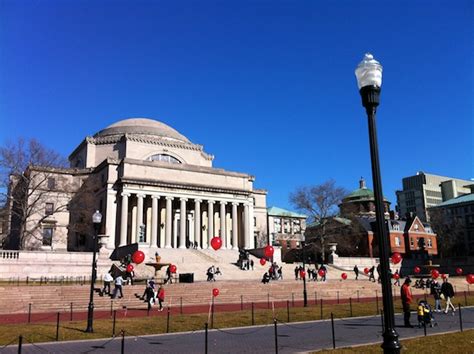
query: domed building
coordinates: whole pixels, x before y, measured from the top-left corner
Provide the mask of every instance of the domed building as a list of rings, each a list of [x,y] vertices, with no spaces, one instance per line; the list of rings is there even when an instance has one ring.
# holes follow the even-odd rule
[[[18,248],[25,249],[87,251],[93,248],[91,234],[93,229],[90,218],[94,210],[99,210],[103,216],[100,233],[102,243],[106,249],[113,250],[120,246],[138,243],[140,248],[209,248],[211,237],[218,236],[222,239],[222,249],[254,248],[266,242],[266,191],[253,188],[254,177],[246,173],[228,171],[213,167],[214,156],[205,152],[202,145],[195,144],[182,134],[164,123],[146,118],[132,118],[119,121],[84,139],[69,156],[70,168],[54,169],[42,166],[31,166],[28,173],[40,176],[48,192],[45,202],[45,209],[38,210],[28,221],[33,227],[30,235],[25,239],[17,235]]]
[[[375,202],[374,193],[371,189],[367,188],[366,184],[365,179],[361,177],[359,181],[359,189],[354,190],[348,195],[344,198],[339,206],[341,216],[346,217],[352,216],[369,217],[375,217]],[[386,215],[389,216],[390,206],[390,202],[384,197],[384,210]]]

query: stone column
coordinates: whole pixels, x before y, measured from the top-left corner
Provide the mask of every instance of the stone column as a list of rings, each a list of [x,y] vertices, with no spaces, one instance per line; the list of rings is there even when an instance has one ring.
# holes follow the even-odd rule
[[[201,215],[200,206],[201,200],[195,198],[194,222],[194,236],[195,234],[194,240],[198,242],[199,247],[203,246],[201,239],[202,232],[201,227]]]
[[[186,223],[187,219],[186,210],[186,205],[187,199],[185,198],[180,198],[180,229],[179,248],[182,248],[180,249],[186,248]]]
[[[172,228],[172,203],[173,197],[166,197],[166,223],[165,228],[166,226],[165,235],[165,248],[172,248],[171,244]]]
[[[255,248],[254,226],[254,206],[252,202],[249,207],[249,238],[250,236],[249,242],[249,246],[251,249]]]
[[[145,195],[141,194],[137,194],[137,208],[136,227],[136,238],[137,242],[140,242],[139,235],[140,229],[143,224],[143,203]]]
[[[157,247],[158,241],[157,243],[158,223],[158,206],[159,196],[156,195],[152,195],[152,214],[151,233],[151,237],[150,246],[153,247]]]
[[[108,249],[114,249],[115,247],[116,229],[117,207],[116,201],[117,197],[117,192],[111,188],[108,188],[107,193],[106,207],[105,218],[106,224],[105,233],[108,237],[108,241],[107,246]]]
[[[214,201],[210,200],[208,202],[208,248],[212,248],[210,242],[211,240],[214,236],[214,211],[213,207],[214,205]]]
[[[250,247],[250,239],[249,220],[249,207],[248,203],[245,203],[244,206],[244,248],[246,248],[246,249]]]
[[[226,249],[227,247],[226,222],[226,210],[225,205],[226,207],[226,202],[221,201],[220,204],[220,234],[222,242],[222,246],[221,249]]]
[[[238,203],[232,203],[232,249],[237,250],[238,248],[238,218],[237,209]]]
[[[123,246],[127,244],[127,240],[128,208],[128,199],[130,195],[131,194],[127,193],[122,192],[121,194],[122,198],[121,209],[121,219],[120,240],[120,246]]]

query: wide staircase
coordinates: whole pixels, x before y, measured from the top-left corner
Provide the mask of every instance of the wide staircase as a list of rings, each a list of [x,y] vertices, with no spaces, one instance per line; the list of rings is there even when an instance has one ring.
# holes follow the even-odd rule
[[[208,305],[211,298],[213,288],[218,288],[220,293],[215,299],[216,304],[257,303],[268,303],[274,301],[301,301],[303,294],[303,281],[291,279],[272,281],[268,284],[263,284],[258,280],[218,281],[214,282],[178,283],[164,285],[166,294],[166,305],[187,307],[185,306]],[[32,313],[49,312],[69,312],[72,305],[75,312],[86,311],[89,300],[89,284],[82,285],[40,285],[0,286],[0,314],[27,313],[30,305]],[[357,281],[351,279],[345,280],[331,278],[326,282],[317,282],[307,281],[307,291],[309,302],[313,303],[321,299],[328,300],[345,299],[372,298],[381,296],[380,286],[363,278]],[[109,296],[101,296],[96,292],[94,299],[95,310],[125,309],[146,309],[146,304],[139,298],[143,293],[145,284],[124,286],[124,298],[112,300]],[[468,289],[467,284],[462,277],[451,281],[459,293]],[[414,295],[423,295],[424,290],[414,289]],[[258,272],[254,270],[242,272],[249,275]],[[398,296],[399,288],[394,286],[394,293]]]

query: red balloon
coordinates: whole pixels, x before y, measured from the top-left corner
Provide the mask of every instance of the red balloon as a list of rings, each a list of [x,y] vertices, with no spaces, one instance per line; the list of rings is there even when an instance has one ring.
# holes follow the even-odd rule
[[[468,274],[466,277],[466,281],[470,284],[474,284],[474,274]]]
[[[434,269],[431,271],[431,275],[433,279],[437,279],[438,278],[440,274],[438,270]]]
[[[145,259],[145,255],[142,251],[138,250],[134,252],[132,256],[132,261],[137,264],[138,264],[142,263]]]
[[[326,272],[322,269],[321,268],[318,272],[318,273],[320,277],[324,277]]]
[[[213,237],[211,240],[211,245],[214,250],[216,250],[220,249],[222,245],[222,241],[220,237]]]
[[[341,276],[342,279],[345,280],[347,279],[347,274],[346,273],[342,273]]]
[[[260,263],[263,267],[266,263],[266,259],[265,258],[261,258],[260,261]]]
[[[128,266],[127,264],[126,271],[128,273],[129,273],[133,272],[134,268],[135,267],[131,264],[129,264]]]
[[[415,267],[414,268],[414,273],[419,274],[421,272],[421,268],[417,266]]]
[[[456,269],[456,274],[458,275],[462,275],[463,271],[463,269],[459,267],[457,268]]]
[[[392,279],[393,278],[397,280],[401,277],[400,276],[399,273],[395,273],[392,275]]]
[[[176,273],[177,269],[176,265],[172,264],[170,266],[170,272],[172,273]]]
[[[215,298],[216,297],[219,295],[219,289],[215,288],[212,290],[212,293]]]
[[[400,262],[402,259],[402,257],[400,253],[397,252],[393,253],[393,254],[391,258],[393,263],[396,264],[400,263]]]
[[[368,269],[370,268],[364,268],[364,273],[367,274],[368,274],[370,270]]]
[[[306,274],[307,273],[303,270],[300,271],[300,276],[301,278],[305,278]]]
[[[272,246],[268,245],[264,248],[264,253],[265,257],[270,258],[272,258],[274,253],[274,248]]]
[[[442,279],[446,279],[447,277],[447,275],[443,273],[444,274],[441,274]]]

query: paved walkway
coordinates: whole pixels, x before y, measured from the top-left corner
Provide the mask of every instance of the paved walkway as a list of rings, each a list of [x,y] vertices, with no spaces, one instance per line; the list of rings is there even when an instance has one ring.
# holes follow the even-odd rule
[[[278,345],[278,353],[298,353],[327,348],[332,348],[331,322],[327,320],[296,323],[278,323],[275,343],[275,325],[270,325],[238,328],[232,329],[219,329],[209,330],[208,337],[208,353],[275,353],[275,346]],[[142,336],[133,336],[133,333],[127,333],[124,342],[124,353],[171,353],[176,354],[205,353],[205,331],[200,331],[174,334]],[[381,316],[363,317],[339,319],[335,320],[336,347],[340,347],[381,341]],[[24,345],[21,353],[121,353],[121,338],[84,341],[49,343],[43,343],[36,345]],[[436,320],[439,325],[433,328],[427,328],[427,334],[460,331],[460,320],[457,312],[453,315],[436,314]],[[424,332],[423,328],[409,328],[399,327],[403,322],[402,316],[397,314],[396,319],[397,330],[401,339],[417,336],[422,336]],[[463,324],[464,329],[474,329],[474,307],[462,308]],[[17,345],[2,349],[0,353],[17,353]],[[412,314],[412,323],[416,322],[416,316]]]

